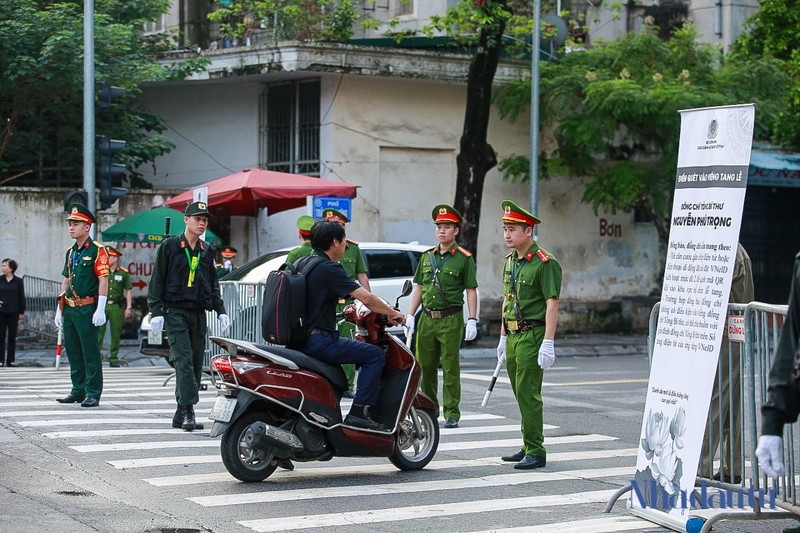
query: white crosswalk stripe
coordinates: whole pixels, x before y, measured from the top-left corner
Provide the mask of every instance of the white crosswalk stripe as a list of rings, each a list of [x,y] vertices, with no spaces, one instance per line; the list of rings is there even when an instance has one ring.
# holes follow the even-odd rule
[[[614,435],[573,434],[557,425],[545,425],[548,469],[518,472],[498,456],[520,449],[519,422],[488,412],[463,412],[459,428],[442,430],[437,455],[420,474],[400,476],[397,468],[384,459],[335,459],[330,462],[297,463],[294,471],[278,469],[264,484],[243,485],[224,469],[219,451],[220,438],[210,439],[208,413],[217,391],[201,391],[197,411],[198,421],[207,425],[203,431],[186,432],[170,427],[175,408],[174,381],[162,386],[169,373],[163,369],[123,369],[105,374],[104,391],[99,408],[85,409],[76,404],[62,405],[54,401],[69,392],[69,375],[62,370],[27,370],[0,378],[0,419],[58,443],[79,457],[113,467],[121,475],[147,483],[160,499],[171,498],[196,508],[199,517],[205,508],[231,509],[231,528],[244,527],[255,532],[346,527],[376,523],[399,529],[409,528],[408,520],[450,518],[445,529],[477,529],[488,525],[469,527],[471,516],[571,505],[598,508],[633,472],[637,448],[622,448]],[[654,529],[653,523],[617,513],[613,515],[594,514],[583,520],[525,526],[517,521],[491,531],[570,532],[591,531],[598,533]],[[321,501],[341,501],[342,512],[313,514],[308,506]],[[534,487],[547,487],[556,482],[574,488],[570,493],[535,495]],[[490,373],[472,371],[464,378],[486,382]],[[286,502],[299,502],[298,512],[286,514]],[[593,480],[595,490],[580,490],[581,482]],[[359,509],[348,508],[350,499],[366,502]],[[431,503],[431,495],[450,495],[441,503]],[[606,489],[597,482],[613,483],[613,489]],[[393,500],[402,495],[403,506]],[[345,412],[351,402],[341,402]]]

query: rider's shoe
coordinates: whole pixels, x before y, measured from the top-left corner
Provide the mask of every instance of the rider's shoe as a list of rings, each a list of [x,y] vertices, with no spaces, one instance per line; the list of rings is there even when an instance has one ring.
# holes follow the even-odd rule
[[[349,413],[344,419],[344,423],[351,426],[378,431],[385,431],[385,427],[380,423],[372,419],[369,412],[369,406],[361,406],[353,405]]]

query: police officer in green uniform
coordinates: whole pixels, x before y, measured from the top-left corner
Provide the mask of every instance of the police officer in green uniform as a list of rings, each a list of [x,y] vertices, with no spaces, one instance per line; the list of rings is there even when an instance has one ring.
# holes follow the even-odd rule
[[[148,303],[152,317],[151,324],[153,333],[160,333],[165,325],[170,348],[170,359],[174,364],[176,380],[176,399],[178,406],[173,419],[173,427],[190,431],[201,428],[195,417],[194,406],[199,400],[198,390],[201,382],[207,328],[206,311],[215,310],[223,331],[229,327],[230,322],[221,297],[214,259],[214,247],[199,238],[206,230],[210,214],[206,202],[195,202],[188,205],[184,214],[185,229],[182,235],[164,240],[158,249],[149,286]]]
[[[422,370],[421,390],[438,404],[438,367],[440,360],[443,372],[443,396],[445,428],[456,428],[460,419],[459,405],[461,396],[460,369],[460,345],[463,338],[468,341],[477,337],[477,283],[475,262],[471,252],[457,245],[456,240],[463,218],[455,208],[441,203],[432,210],[432,218],[436,226],[436,236],[439,244],[423,253],[413,279],[416,286],[411,296],[410,313],[406,318],[409,336],[413,334],[415,312],[421,303],[423,311],[417,328],[416,347],[416,358]],[[463,307],[465,289],[469,314],[466,330],[464,330]]]
[[[541,394],[543,374],[555,361],[554,338],[557,326],[558,308],[562,277],[561,267],[551,253],[539,247],[533,238],[533,228],[540,220],[510,200],[503,201],[503,232],[506,246],[512,250],[505,260],[503,271],[503,295],[501,336],[497,349],[498,361],[507,363],[507,371],[521,414],[522,449],[517,453],[502,457],[503,461],[516,462],[515,469],[532,469],[546,466],[546,453],[543,443],[543,406]]]
[[[343,257],[338,261],[342,266],[349,277],[357,282],[369,292],[370,288],[367,272],[367,267],[357,243],[348,239]],[[342,367],[348,379],[348,389],[343,395],[346,399],[355,397],[354,384],[356,369],[354,364],[344,364]],[[345,225],[349,222],[346,216],[338,210],[329,208],[324,210],[322,218],[326,220],[333,220]],[[340,336],[352,339],[355,328],[355,325],[344,320],[340,320],[338,329]],[[352,302],[352,298],[344,298],[339,300],[336,311],[337,314],[342,312],[346,305]]]
[[[111,246],[106,246],[109,260],[108,291],[108,297],[105,310],[108,324],[110,325],[110,351],[108,359],[110,367],[120,367],[118,358],[121,332],[125,320],[131,318],[132,310],[132,286],[129,271],[117,263],[122,255],[117,249]],[[98,328],[98,346],[101,352],[106,330],[106,323]]]
[[[314,218],[308,215],[303,215],[298,218],[296,223],[298,230],[298,235],[301,242],[300,246],[290,251],[286,260],[287,263],[293,263],[298,259],[311,255],[313,251],[311,244],[311,228],[315,222]]]
[[[108,287],[108,256],[102,244],[90,238],[90,228],[96,221],[94,214],[82,204],[69,204],[67,218],[70,236],[76,243],[66,251],[62,286],[55,318],[55,327],[64,329],[64,343],[70,365],[71,391],[66,397],[56,399],[60,403],[81,403],[81,407],[95,407],[99,405],[103,384],[101,356],[97,341],[97,328],[106,322],[105,312]]]

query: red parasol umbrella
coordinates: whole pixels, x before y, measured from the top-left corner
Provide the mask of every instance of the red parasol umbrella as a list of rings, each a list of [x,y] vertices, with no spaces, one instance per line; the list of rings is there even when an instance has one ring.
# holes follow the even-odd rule
[[[356,197],[356,186],[302,175],[257,169],[246,169],[241,172],[207,182],[201,185],[208,187],[208,202],[210,211],[215,215],[240,216],[255,216],[258,208],[266,207],[270,215],[306,205],[306,196]],[[164,205],[183,211],[187,205],[193,201],[192,191],[188,190],[166,201]]]

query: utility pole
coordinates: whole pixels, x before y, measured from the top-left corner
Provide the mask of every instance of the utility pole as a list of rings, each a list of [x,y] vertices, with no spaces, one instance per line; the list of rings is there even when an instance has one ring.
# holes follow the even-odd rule
[[[539,124],[539,71],[540,49],[541,19],[541,0],[534,0],[533,11],[532,55],[531,64],[531,90],[530,135],[531,139],[530,156],[530,208],[533,215],[538,217],[538,158]]]
[[[84,73],[83,96],[83,188],[87,192],[88,208],[91,212],[96,214],[95,185],[95,98],[94,53],[94,0],[84,0],[84,50],[83,67]],[[92,225],[93,234],[96,225]]]

